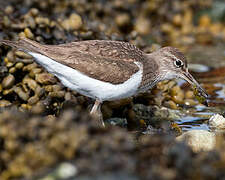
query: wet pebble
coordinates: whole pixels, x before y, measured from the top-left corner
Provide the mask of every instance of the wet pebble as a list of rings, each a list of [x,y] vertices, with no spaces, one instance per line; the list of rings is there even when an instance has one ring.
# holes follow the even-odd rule
[[[12,105],[11,104],[11,102],[6,100],[0,100],[0,107],[4,107]]]
[[[29,75],[31,78],[35,78],[35,75],[41,73],[42,71],[42,69],[40,68],[33,68],[29,73]]]
[[[175,86],[171,89],[171,93],[172,99],[175,103],[179,104],[183,104],[184,94],[184,93],[179,86]]]
[[[4,78],[2,82],[2,86],[4,89],[8,89],[12,87],[14,85],[15,81],[15,77],[11,74],[10,74]]]
[[[33,64],[29,64],[23,67],[23,71],[30,71],[38,66],[36,63],[31,63]]]
[[[225,119],[222,115],[216,114],[214,115],[210,118],[208,122],[209,126],[211,129],[216,131],[217,130],[225,130]]]
[[[192,99],[185,99],[184,102],[185,105],[190,106],[194,106],[198,103]]]
[[[21,87],[16,87],[15,86],[14,91],[23,101],[27,101],[29,98],[29,94],[23,91]]]
[[[55,92],[50,92],[49,95],[50,97],[63,98],[64,98],[65,94],[65,91],[53,91]]]
[[[34,35],[33,34],[29,28],[25,28],[24,32],[26,37],[30,39],[34,39]]]
[[[43,84],[47,84],[45,85],[49,84],[53,84],[57,82],[56,77],[55,79],[54,75],[47,73],[39,73],[41,74],[37,74],[35,75],[35,79],[38,83]]]
[[[81,28],[83,23],[82,24],[82,20],[81,16],[77,15],[79,14],[72,13],[74,14],[71,14],[69,18],[64,20],[62,23],[62,26],[67,30],[77,30]]]
[[[15,55],[20,58],[29,59],[33,58],[32,57],[32,56],[22,51],[15,51]]]
[[[24,65],[22,62],[19,62],[15,64],[15,68],[18,69],[22,69]]]
[[[193,91],[188,90],[188,91],[185,92],[185,98],[188,99],[193,99],[195,97]]]
[[[205,130],[193,130],[186,132],[176,138],[179,141],[184,141],[191,147],[194,152],[209,151],[215,148],[216,142],[216,137],[214,133],[209,132]]]
[[[37,103],[39,101],[39,97],[35,95],[36,96],[33,96],[28,99],[28,103],[29,105],[33,105]]]
[[[38,85],[36,81],[30,78],[24,78],[22,82],[24,83],[22,84],[27,84],[28,87],[34,91],[35,91],[35,90]]]
[[[177,104],[173,101],[171,100],[167,100],[169,101],[166,101],[162,104],[165,106],[172,109],[178,109],[178,108]]]

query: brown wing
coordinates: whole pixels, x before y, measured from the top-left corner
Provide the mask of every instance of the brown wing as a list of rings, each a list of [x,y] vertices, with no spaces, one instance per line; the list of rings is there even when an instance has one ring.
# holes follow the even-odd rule
[[[36,42],[26,39],[22,40],[24,49],[27,49],[36,52],[40,53],[58,62],[68,66],[77,70],[90,77],[107,82],[118,84],[122,83],[127,80],[135,73],[139,70],[138,66],[133,62],[137,61],[141,61],[143,57],[142,51],[141,51],[134,46],[128,43],[115,41],[104,41],[99,40],[85,41],[75,42],[66,44],[56,45],[42,45]]]

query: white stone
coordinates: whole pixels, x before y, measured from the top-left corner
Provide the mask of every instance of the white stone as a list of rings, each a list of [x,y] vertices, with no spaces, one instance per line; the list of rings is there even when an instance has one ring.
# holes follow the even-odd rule
[[[210,128],[214,130],[219,130],[224,129],[225,131],[225,119],[222,115],[217,114],[213,115],[209,120],[208,123]]]
[[[206,131],[207,130],[193,130],[186,132],[176,138],[177,141],[186,141],[187,144],[191,147],[194,152],[207,151],[209,151],[215,148],[216,142],[216,137],[214,133]]]
[[[77,168],[73,165],[69,163],[62,163],[59,167],[57,171],[57,174],[59,178],[65,179],[75,176],[77,173]]]

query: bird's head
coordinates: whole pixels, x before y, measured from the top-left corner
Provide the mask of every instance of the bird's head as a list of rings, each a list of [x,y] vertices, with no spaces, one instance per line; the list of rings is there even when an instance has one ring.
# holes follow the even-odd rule
[[[162,73],[161,80],[171,79],[178,78],[184,79],[192,85],[197,87],[198,91],[205,97],[207,97],[208,96],[206,92],[194,78],[189,72],[188,69],[187,65],[187,61],[182,52],[180,52],[177,48],[169,47],[164,47],[152,53],[155,58],[153,58],[157,61],[159,68],[160,73]]]

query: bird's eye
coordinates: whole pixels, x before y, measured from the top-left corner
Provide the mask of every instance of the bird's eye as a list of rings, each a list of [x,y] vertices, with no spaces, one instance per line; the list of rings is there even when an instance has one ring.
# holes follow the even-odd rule
[[[175,60],[174,63],[175,66],[178,67],[182,67],[183,66],[183,62],[180,60]]]

